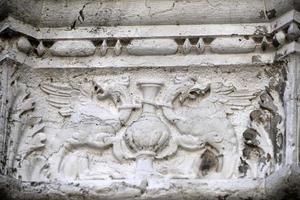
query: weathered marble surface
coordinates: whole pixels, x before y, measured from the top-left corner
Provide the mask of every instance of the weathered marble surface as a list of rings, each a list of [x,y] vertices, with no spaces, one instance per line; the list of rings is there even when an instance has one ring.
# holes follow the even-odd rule
[[[166,0],[162,1],[152,0],[120,0],[110,1],[96,0],[92,1],[88,0],[58,1],[51,0],[31,1],[27,1],[9,0],[8,5],[11,11],[10,14],[24,20],[24,21],[38,26],[52,27],[60,26],[64,27],[73,25],[78,26],[86,26],[95,25],[99,26],[134,25],[171,24],[191,24],[214,23],[216,24],[227,23],[259,22],[266,21],[282,14],[298,5],[297,1],[289,0],[271,0],[265,1],[257,0],[247,1],[245,0],[237,2],[234,0],[225,0],[227,1],[215,0],[204,1],[202,0],[186,1]],[[264,11],[270,11],[264,14]]]
[[[94,70],[38,70],[21,68],[13,72],[20,76],[15,84],[16,91],[12,98],[15,102],[12,106],[10,124],[12,140],[11,153],[11,167],[13,176],[26,181],[57,181],[135,179],[141,177],[152,177],[190,179],[218,179],[227,178],[234,179],[245,177],[257,178],[272,174],[280,165],[282,154],[282,143],[284,132],[284,114],[281,100],[283,79],[282,72],[284,67],[266,67],[246,67],[210,68],[179,70],[171,70],[166,73],[161,69],[144,69],[124,71]]]
[[[0,198],[9,199],[216,199],[300,199],[299,172],[299,90],[300,14],[294,1],[195,1],[70,1],[12,1],[0,4],[0,69]]]

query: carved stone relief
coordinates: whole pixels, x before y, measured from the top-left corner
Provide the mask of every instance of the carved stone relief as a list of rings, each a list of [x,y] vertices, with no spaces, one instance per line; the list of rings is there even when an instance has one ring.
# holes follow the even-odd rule
[[[284,88],[283,81],[282,66],[210,68],[168,69],[168,74],[162,69],[135,69],[123,71],[55,69],[57,70],[19,68],[16,73],[22,75],[12,85],[13,90],[10,122],[11,139],[10,143],[9,166],[12,175],[25,181],[39,181],[130,180],[154,178],[183,179],[234,179],[246,177],[254,178],[268,176],[280,167],[283,151],[284,126],[282,122],[284,117],[281,95]]]
[[[228,199],[300,199],[300,182],[299,91],[300,13],[298,0],[244,1],[179,1],[175,0],[157,1],[37,1],[3,0],[0,4],[0,192],[0,199],[73,199],[112,199]]]
[[[274,162],[280,164],[282,163],[283,157],[284,134],[284,115],[280,114],[285,112],[280,106],[277,106],[281,98],[281,95],[285,86],[284,77],[275,77],[270,80],[269,86],[267,86],[264,92],[260,94],[259,99],[259,109],[253,110],[250,114],[250,126],[243,134],[245,141],[245,147],[243,151],[243,155],[248,161],[249,165],[247,164],[252,174],[252,176],[257,177],[259,176],[259,172],[265,172],[261,174],[262,177],[270,175],[275,170],[274,166]]]

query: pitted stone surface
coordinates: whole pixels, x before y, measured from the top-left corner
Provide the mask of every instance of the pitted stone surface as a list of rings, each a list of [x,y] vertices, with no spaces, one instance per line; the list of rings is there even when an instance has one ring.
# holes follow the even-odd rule
[[[16,102],[13,106],[11,120],[16,122],[11,127],[12,131],[23,129],[22,133],[12,132],[18,141],[11,148],[16,151],[10,167],[15,169],[14,176],[27,181],[43,181],[108,180],[120,179],[129,180],[144,177],[158,177],[195,179],[218,179],[222,178],[235,179],[240,177],[257,178],[272,174],[279,168],[280,162],[278,157],[282,157],[282,145],[278,145],[278,139],[274,140],[268,135],[273,135],[277,138],[284,133],[284,126],[281,121],[285,118],[279,93],[276,89],[282,83],[281,67],[239,67],[215,70],[209,68],[182,70],[165,73],[160,69],[120,71],[114,73],[98,70],[46,70],[39,71],[27,69],[19,70],[15,72],[20,74],[16,87],[21,91],[14,96]],[[257,134],[253,137],[243,132],[250,126]],[[250,123],[254,110],[259,110],[260,114]],[[272,132],[266,127],[270,126],[269,119],[276,130]],[[241,172],[240,168],[244,163],[249,167]],[[261,164],[257,159],[265,160]]]
[[[68,40],[66,41],[57,41],[50,49],[51,54],[55,56],[69,57],[84,56],[89,56],[94,54],[96,48],[91,41],[82,40],[80,41],[75,41],[77,40],[71,41],[73,40]]]
[[[142,40],[133,40],[127,47],[129,54],[138,55],[166,55],[175,54],[177,51],[178,46],[176,42],[174,40],[170,39],[147,39]]]
[[[18,2],[11,0],[0,4],[0,79],[0,199],[73,199],[111,199],[115,200],[134,199],[300,199],[299,180],[299,90],[300,14],[293,0],[252,1],[247,2],[223,1],[122,1],[63,1],[54,3],[50,0]]]

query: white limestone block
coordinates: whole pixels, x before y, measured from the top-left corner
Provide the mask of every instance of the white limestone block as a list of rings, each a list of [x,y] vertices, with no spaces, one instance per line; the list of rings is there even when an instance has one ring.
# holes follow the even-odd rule
[[[90,56],[94,54],[96,48],[92,42],[87,40],[66,40],[64,41],[59,41],[55,42],[53,46],[50,49],[51,54],[54,56],[63,56],[67,57],[84,56]]]
[[[129,54],[136,55],[168,55],[175,54],[177,51],[178,46],[176,42],[172,39],[135,39],[131,41],[131,43],[127,46],[127,50]]]

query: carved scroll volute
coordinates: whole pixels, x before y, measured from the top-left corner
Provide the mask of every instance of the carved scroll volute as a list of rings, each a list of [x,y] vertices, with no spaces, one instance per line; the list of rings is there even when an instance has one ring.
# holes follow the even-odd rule
[[[156,108],[156,104],[154,100],[162,84],[154,82],[142,82],[137,85],[139,85],[143,93],[144,98],[142,107],[143,111],[138,120],[137,120],[130,125],[126,131],[124,138],[128,147],[135,154],[136,162],[136,170],[137,174],[142,174],[147,175],[156,173],[152,166],[153,160],[157,157],[158,153],[164,146],[168,141],[170,136],[170,131],[168,127],[158,117],[155,112]]]

